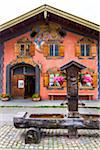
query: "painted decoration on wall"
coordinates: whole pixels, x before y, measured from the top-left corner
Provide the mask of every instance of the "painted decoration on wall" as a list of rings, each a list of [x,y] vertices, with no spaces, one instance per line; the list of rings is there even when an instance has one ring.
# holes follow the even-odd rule
[[[37,50],[40,52],[42,52],[42,46],[44,43],[48,43],[50,41],[56,41],[62,43],[63,41],[64,36],[66,35],[66,31],[62,30],[60,25],[56,24],[57,23],[52,23],[50,22],[49,24],[45,24],[37,25],[35,28],[34,26],[30,35],[32,39],[33,37],[33,42],[35,43],[36,49]]]

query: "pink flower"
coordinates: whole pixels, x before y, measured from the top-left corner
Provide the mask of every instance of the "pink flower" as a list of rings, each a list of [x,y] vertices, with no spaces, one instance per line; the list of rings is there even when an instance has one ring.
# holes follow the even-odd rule
[[[88,83],[88,82],[92,83],[92,79],[93,80],[90,74],[87,74],[82,77],[83,81],[83,82]]]
[[[58,81],[59,82],[64,81],[64,77],[62,76],[55,76],[54,79],[54,81]]]

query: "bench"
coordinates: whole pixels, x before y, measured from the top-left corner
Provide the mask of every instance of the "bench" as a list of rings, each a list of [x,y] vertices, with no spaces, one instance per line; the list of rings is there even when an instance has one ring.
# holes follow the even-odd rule
[[[67,99],[67,97],[66,93],[48,93],[49,99],[50,100],[64,100],[66,97]],[[92,100],[93,99],[93,95],[95,94],[91,93],[85,94],[83,93],[79,93],[79,99],[82,100],[86,100],[84,99],[88,100]]]
[[[56,97],[60,96],[58,97],[64,97],[65,100],[66,97],[66,93],[48,93],[49,99],[51,100],[55,100],[55,96]],[[56,99],[56,100],[57,100],[58,99]]]

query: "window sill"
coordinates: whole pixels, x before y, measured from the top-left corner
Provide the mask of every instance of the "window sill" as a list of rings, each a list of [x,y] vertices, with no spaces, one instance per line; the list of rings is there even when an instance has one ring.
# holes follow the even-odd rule
[[[94,57],[92,56],[80,56],[77,58],[82,59],[94,59]]]
[[[29,55],[22,55],[24,56],[19,55],[19,56],[16,57],[19,58],[31,58],[31,56]]]
[[[93,87],[89,87],[83,86],[84,87],[79,87],[79,90],[94,90],[94,88]]]
[[[61,87],[54,86],[52,87],[46,87],[51,90],[53,89],[57,89],[58,90],[63,89],[62,85]]]
[[[45,58],[50,59],[61,59],[65,57],[63,56],[48,56]]]

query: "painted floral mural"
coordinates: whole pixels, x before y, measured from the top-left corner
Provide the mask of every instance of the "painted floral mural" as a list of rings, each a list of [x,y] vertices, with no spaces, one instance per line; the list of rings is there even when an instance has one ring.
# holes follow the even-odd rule
[[[66,35],[66,31],[62,29],[61,29],[60,25],[59,25],[55,23],[48,23],[50,24],[45,24],[37,25],[35,28],[34,26],[30,35],[32,39],[33,37],[33,43],[34,41],[37,50],[41,52],[42,50],[42,46],[45,42],[52,41],[57,41],[61,42],[63,41],[63,37]]]

